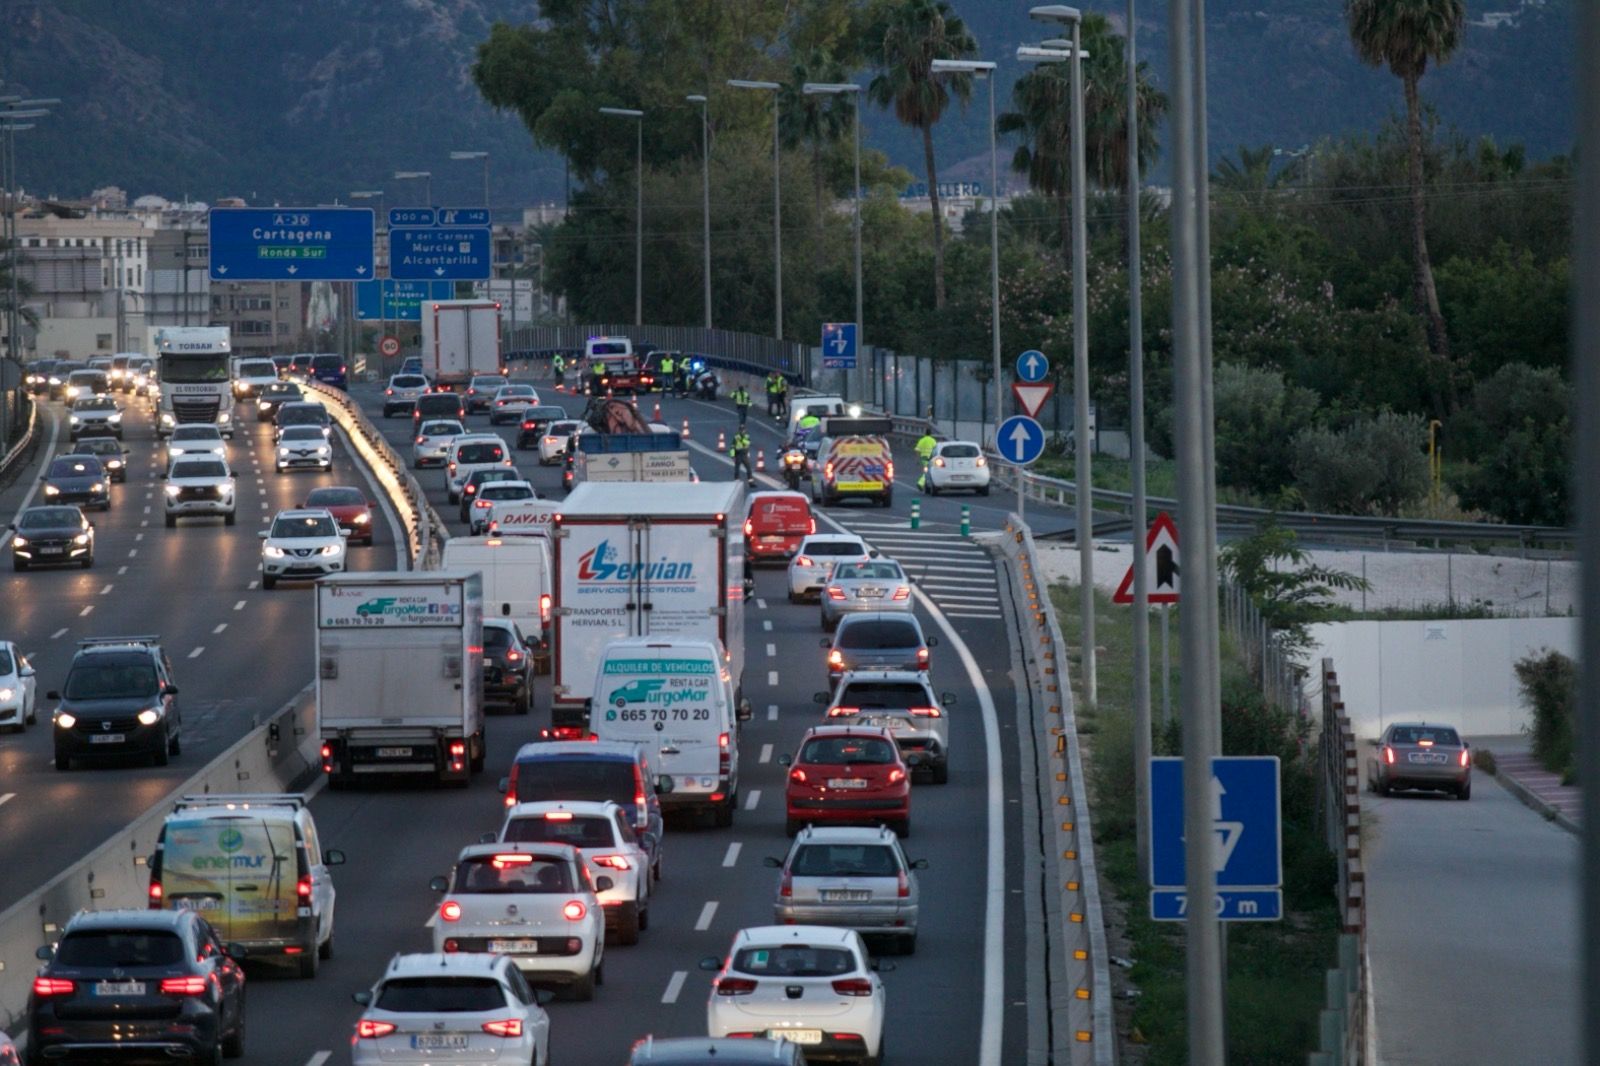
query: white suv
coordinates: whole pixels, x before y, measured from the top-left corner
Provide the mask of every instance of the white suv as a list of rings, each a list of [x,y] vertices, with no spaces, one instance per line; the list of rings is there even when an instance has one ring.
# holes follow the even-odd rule
[[[382,409],[385,419],[396,414],[410,411],[415,405],[416,399],[429,391],[428,379],[420,374],[402,373],[391,376],[385,390]]]
[[[221,515],[228,526],[234,525],[236,520],[236,481],[225,461],[209,455],[181,456],[174,460],[167,474],[164,495],[165,522],[168,528],[176,527],[179,517],[190,515]]]
[[[614,801],[555,801],[519,803],[509,809],[496,839],[502,843],[552,843],[569,845],[576,849],[592,877],[606,876],[614,883],[610,889],[598,893],[605,914],[607,930],[616,934],[619,945],[636,945],[640,931],[648,926],[649,909],[650,859],[634,832],[631,819]]]
[[[314,579],[346,570],[348,531],[342,529],[331,513],[322,509],[294,509],[278,512],[270,528],[259,533],[262,540],[261,582],[263,589],[272,590],[278,580]]]
[[[458,503],[463,485],[469,475],[476,470],[513,466],[506,443],[499,435],[478,433],[459,436],[452,441],[447,453],[446,468],[448,497],[451,503]]]
[[[168,464],[180,456],[199,455],[208,455],[225,461],[227,457],[227,444],[217,426],[208,424],[186,424],[175,427],[166,439],[166,460]]]
[[[320,427],[311,424],[285,426],[280,435],[275,450],[275,468],[278,474],[297,467],[309,467],[323,471],[330,470],[332,465],[332,445]]]
[[[491,1062],[548,1064],[549,1020],[543,1006],[551,994],[531,988],[511,960],[500,954],[397,954],[372,990],[355,993],[353,999],[365,1008],[351,1041],[352,1066],[387,1066],[391,1064],[451,1062]]]
[[[926,771],[933,784],[947,784],[949,769],[949,729],[946,709],[957,701],[954,694],[947,692],[936,697],[925,672],[918,670],[859,670],[842,673],[830,701],[826,693],[817,693],[817,700],[828,704],[827,724],[883,728],[890,733],[912,773]]]

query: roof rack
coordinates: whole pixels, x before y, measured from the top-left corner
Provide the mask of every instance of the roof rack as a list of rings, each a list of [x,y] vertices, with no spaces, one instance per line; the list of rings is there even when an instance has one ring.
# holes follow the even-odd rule
[[[160,634],[129,636],[82,638],[77,641],[77,647],[82,648],[96,646],[133,645],[152,646],[159,644],[160,640]]]
[[[306,797],[301,793],[264,793],[218,793],[187,795],[181,796],[174,810],[196,807],[239,806],[288,806],[299,808],[306,806]]]

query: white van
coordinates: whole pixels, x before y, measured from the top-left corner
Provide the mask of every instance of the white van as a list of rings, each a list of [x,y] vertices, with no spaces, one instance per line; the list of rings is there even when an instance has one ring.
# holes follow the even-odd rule
[[[483,612],[486,619],[508,619],[516,622],[529,642],[538,673],[548,673],[551,668],[550,630],[553,601],[551,552],[548,539],[537,536],[481,536],[477,537],[452,537],[446,541],[441,561],[441,570],[476,571],[482,575]]]
[[[663,789],[661,801],[665,810],[710,811],[719,827],[732,826],[738,798],[738,743],[740,722],[748,718],[748,707],[739,705],[722,643],[713,639],[668,639],[635,637],[612,640],[602,647],[596,674],[590,724],[596,740],[641,744]]]
[[[800,420],[809,413],[819,418],[848,416],[853,408],[859,413],[860,409],[859,405],[853,405],[837,394],[791,396],[789,403],[789,414],[787,426],[786,439],[792,439],[796,433]]]

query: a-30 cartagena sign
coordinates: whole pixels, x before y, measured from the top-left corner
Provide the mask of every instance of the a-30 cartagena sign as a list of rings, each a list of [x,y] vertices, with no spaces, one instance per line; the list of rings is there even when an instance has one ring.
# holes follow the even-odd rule
[[[444,588],[396,590],[392,589],[328,587],[318,588],[318,621],[321,628],[434,627],[459,627],[463,622],[463,606],[458,589]]]

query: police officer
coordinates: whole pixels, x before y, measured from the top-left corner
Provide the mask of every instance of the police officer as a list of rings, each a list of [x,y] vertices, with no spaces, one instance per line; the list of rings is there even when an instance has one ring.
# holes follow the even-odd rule
[[[555,384],[555,388],[559,391],[564,389],[564,382],[565,360],[562,354],[558,351],[552,355],[551,363]]]
[[[779,373],[776,381],[777,397],[777,409],[776,420],[781,421],[787,416],[788,404],[788,379]]]
[[[937,442],[930,430],[926,430],[914,446],[921,463],[921,472],[916,486],[922,490],[926,491],[926,481],[929,467]]]
[[[739,416],[739,426],[741,430],[746,426],[748,413],[751,402],[751,397],[747,388],[741,383],[729,396],[735,406]]]
[[[777,417],[780,402],[779,397],[779,391],[782,378],[778,371],[774,370],[769,372],[766,381],[767,407],[769,416]]]
[[[661,358],[659,366],[662,377],[661,387],[664,392],[670,387],[677,393],[677,385],[674,359],[670,353],[665,353]]]
[[[799,420],[796,427],[803,432],[808,432],[820,425],[821,419],[814,412],[814,408],[802,408],[805,412]]]
[[[751,439],[745,429],[741,427],[736,432],[729,446],[729,453],[733,460],[735,481],[739,479],[741,467],[743,469],[745,479],[753,485],[754,475],[750,460]]]
[[[687,356],[680,356],[678,363],[678,376],[677,389],[680,396],[688,395],[691,391],[691,386],[693,369],[691,362]]]

